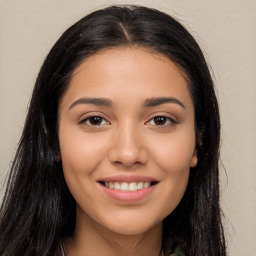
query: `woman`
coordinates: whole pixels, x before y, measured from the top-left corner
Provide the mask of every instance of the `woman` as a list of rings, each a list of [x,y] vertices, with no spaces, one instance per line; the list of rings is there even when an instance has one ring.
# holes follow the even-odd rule
[[[0,255],[7,255],[166,255],[226,255],[225,241],[222,227],[219,200],[219,178],[218,169],[220,130],[218,106],[211,77],[204,57],[198,45],[185,28],[169,15],[149,8],[136,6],[113,6],[92,13],[71,26],[60,38],[49,53],[38,75],[22,137],[12,167],[1,211]]]

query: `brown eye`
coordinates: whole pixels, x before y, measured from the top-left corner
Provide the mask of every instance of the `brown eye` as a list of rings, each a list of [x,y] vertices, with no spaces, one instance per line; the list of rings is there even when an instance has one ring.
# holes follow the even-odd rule
[[[93,116],[89,117],[83,120],[81,123],[83,123],[89,126],[99,126],[108,124],[110,123],[103,118],[104,117],[96,116]]]
[[[99,125],[103,122],[102,121],[103,118],[96,116],[92,117],[91,116],[88,120],[91,125]]]
[[[162,125],[166,124],[167,118],[163,116],[157,116],[159,117],[152,118],[154,119],[154,123],[157,125]]]
[[[171,126],[173,124],[178,123],[171,118],[166,116],[157,116],[153,118],[147,123],[152,126],[157,126],[162,127],[160,126],[166,127]]]

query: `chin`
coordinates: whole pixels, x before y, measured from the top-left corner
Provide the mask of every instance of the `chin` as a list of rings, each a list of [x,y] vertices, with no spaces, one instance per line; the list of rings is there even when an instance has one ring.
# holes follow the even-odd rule
[[[105,225],[106,228],[115,233],[117,233],[121,235],[138,235],[147,232],[147,231],[162,225],[162,221],[155,223],[150,222],[146,223],[145,222],[145,217],[143,220],[139,220],[135,221],[134,219],[131,221],[126,221],[122,223],[119,221],[118,221],[115,223],[108,223],[108,225]]]
[[[118,227],[111,230],[110,231],[117,233],[121,235],[137,235],[145,232],[151,228],[147,227],[140,228],[136,227],[131,227],[133,228],[128,227],[128,225],[125,227],[118,228]]]

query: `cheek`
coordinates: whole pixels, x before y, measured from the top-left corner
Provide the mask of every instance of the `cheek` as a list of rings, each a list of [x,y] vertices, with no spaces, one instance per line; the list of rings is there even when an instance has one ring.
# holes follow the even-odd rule
[[[104,158],[105,152],[102,141],[99,135],[86,134],[72,127],[66,126],[60,127],[59,132],[59,139],[60,149],[63,171],[66,183],[71,193],[75,199],[78,204],[84,207],[87,205],[91,205],[90,202],[94,201],[96,195],[92,192],[94,188],[94,183],[89,181],[95,180],[95,171],[101,162]]]
[[[77,128],[65,126],[61,127],[60,125],[59,132],[59,139],[60,149],[63,171],[66,183],[71,193],[79,205],[90,205],[90,202],[95,199],[95,194],[92,193],[94,186],[93,179],[94,181],[95,171],[103,159],[105,154],[105,150],[101,143],[101,139],[99,135],[86,134],[78,130]]]
[[[162,139],[158,138],[158,144],[152,152],[152,156],[157,167],[162,171],[163,175],[161,191],[161,196],[159,200],[159,213],[164,218],[170,214],[177,206],[180,202],[186,190],[189,178],[190,172],[190,165],[194,150],[194,138],[189,136],[184,135],[179,137],[176,133],[176,136],[169,136],[169,138]]]
[[[157,141],[153,142],[154,148],[151,153],[154,158],[156,163],[168,174],[173,175],[181,175],[186,172],[190,169],[191,162],[194,156],[195,146],[195,137],[192,132],[182,133],[170,134],[169,136],[165,136],[157,138]]]
[[[97,166],[100,162],[105,151],[104,147],[100,140],[99,136],[95,135],[86,134],[80,131],[79,133],[76,129],[60,128],[59,133],[59,139],[61,156],[64,172],[71,170],[76,174],[77,173],[90,174]]]

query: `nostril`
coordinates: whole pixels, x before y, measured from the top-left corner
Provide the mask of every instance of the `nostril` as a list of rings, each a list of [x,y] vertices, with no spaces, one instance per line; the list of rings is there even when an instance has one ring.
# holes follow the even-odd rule
[[[130,161],[132,162],[124,161],[115,161],[113,164],[117,166],[120,166],[120,168],[125,169],[125,170],[137,168],[138,166],[143,165],[143,163],[139,161],[134,162]]]
[[[126,148],[119,147],[115,147],[113,146],[109,152],[109,160],[113,163],[118,164],[129,167],[134,166],[134,165],[137,166],[141,164],[145,164],[147,162],[148,158],[148,156],[144,148],[134,148],[129,150]]]

